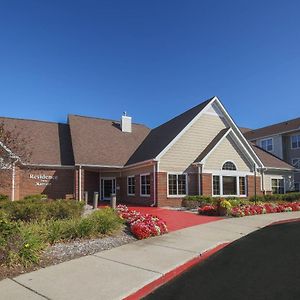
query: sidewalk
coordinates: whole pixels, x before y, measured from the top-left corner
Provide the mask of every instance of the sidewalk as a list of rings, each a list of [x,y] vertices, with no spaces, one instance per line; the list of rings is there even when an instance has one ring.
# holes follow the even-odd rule
[[[29,299],[81,299],[121,299],[135,292],[146,285],[187,262],[198,257],[204,252],[226,242],[231,242],[274,222],[300,218],[300,212],[259,215],[240,218],[230,218],[187,228],[170,233],[166,235],[136,242],[57,265],[19,276],[13,279],[6,279],[0,282],[0,298],[8,300],[20,299],[24,300]]]

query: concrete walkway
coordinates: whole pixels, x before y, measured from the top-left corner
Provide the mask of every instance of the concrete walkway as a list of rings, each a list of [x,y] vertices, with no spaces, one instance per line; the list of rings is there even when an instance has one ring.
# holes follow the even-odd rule
[[[300,218],[300,212],[284,213],[261,215],[239,218],[230,218],[187,228],[170,233],[166,235],[136,242],[81,258],[66,262],[30,273],[19,276],[13,279],[7,279],[0,281],[0,299],[12,300],[19,299],[25,300],[30,299],[70,299],[74,300],[97,299],[121,299],[131,294],[170,271],[197,257],[207,250],[225,242],[231,242],[274,222]]]

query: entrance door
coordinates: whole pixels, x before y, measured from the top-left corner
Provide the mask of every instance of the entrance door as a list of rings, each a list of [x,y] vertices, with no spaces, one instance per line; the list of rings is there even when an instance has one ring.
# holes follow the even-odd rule
[[[115,194],[116,188],[116,179],[114,178],[101,178],[101,200],[110,200],[111,198],[111,194]]]

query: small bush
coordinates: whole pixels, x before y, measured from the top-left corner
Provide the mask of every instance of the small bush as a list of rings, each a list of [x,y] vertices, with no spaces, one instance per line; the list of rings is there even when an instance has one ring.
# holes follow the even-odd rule
[[[187,196],[183,198],[182,205],[184,207],[186,207],[190,209],[194,209],[199,207],[200,206],[205,204],[209,204],[213,203],[213,202],[215,198],[214,198],[210,196],[201,196],[198,195],[194,196]]]
[[[96,232],[103,234],[107,234],[112,232],[115,230],[120,228],[121,224],[123,224],[123,220],[119,217],[113,209],[109,208],[104,208],[100,210],[93,212],[89,217],[92,221],[94,225],[96,228]]]
[[[31,200],[10,201],[3,204],[2,209],[8,214],[9,218],[13,221],[22,221],[27,222],[47,220],[54,219],[65,219],[76,218],[81,217],[85,203],[71,200],[62,200],[44,201],[37,199],[29,199]]]
[[[47,199],[47,195],[41,194],[33,194],[35,195],[31,195],[25,196],[23,200],[28,201],[42,201]]]

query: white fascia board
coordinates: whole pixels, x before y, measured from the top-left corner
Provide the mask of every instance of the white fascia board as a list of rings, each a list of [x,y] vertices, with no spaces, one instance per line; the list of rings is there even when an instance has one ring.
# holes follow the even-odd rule
[[[75,167],[75,165],[65,165],[49,164],[34,164],[24,163],[21,165],[26,167],[45,168],[53,168],[70,169],[74,169]]]
[[[155,160],[160,160],[163,155],[173,146],[188,129],[196,122],[199,118],[217,98],[216,96],[215,96],[194,118],[187,124],[185,128],[183,128],[180,132],[165,148],[156,156]]]
[[[233,130],[232,128],[229,128],[227,132],[224,135],[212,149],[201,161],[202,162],[199,162],[204,164],[206,160],[212,153],[220,144],[227,136],[231,134],[233,139],[238,147],[240,146],[242,149],[242,151],[248,159],[249,162],[255,163],[255,161],[253,158],[244,146],[242,142],[241,142],[239,138]]]
[[[210,151],[211,152],[208,152],[206,156],[199,162],[196,162],[197,165],[197,163],[200,164],[204,164],[206,160],[213,152],[221,143],[227,136],[230,132],[233,129],[229,128],[228,129],[227,131],[223,136]]]
[[[88,167],[103,168],[115,168],[119,169],[123,168],[123,166],[109,165],[100,165],[84,164],[75,164],[75,166],[82,167]]]
[[[251,153],[252,157],[255,157],[257,161],[257,162],[254,160],[256,167],[264,167],[264,165],[262,162],[251,147],[249,143],[240,130],[236,124],[230,116],[227,111],[223,105],[217,97],[215,97],[214,100],[217,104],[223,113],[225,117],[229,122],[235,130],[235,131],[239,133],[240,137],[239,137],[248,147],[249,148],[247,152]],[[259,162],[260,166],[256,163]]]
[[[150,164],[154,162],[158,162],[157,161],[156,159],[150,159],[148,160],[143,161],[136,163],[130,164],[123,167],[125,170],[125,168],[129,168],[138,166],[146,164]]]

